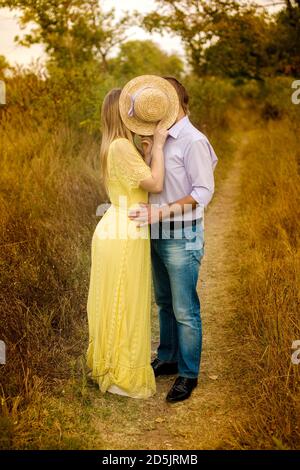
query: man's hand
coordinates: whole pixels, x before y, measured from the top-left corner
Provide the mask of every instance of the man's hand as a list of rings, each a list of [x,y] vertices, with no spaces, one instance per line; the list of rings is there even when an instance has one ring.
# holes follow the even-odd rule
[[[160,221],[161,212],[159,208],[153,205],[144,203],[140,203],[138,208],[134,210],[129,211],[129,216],[130,220],[138,222],[138,227],[146,226],[147,225],[156,223]]]

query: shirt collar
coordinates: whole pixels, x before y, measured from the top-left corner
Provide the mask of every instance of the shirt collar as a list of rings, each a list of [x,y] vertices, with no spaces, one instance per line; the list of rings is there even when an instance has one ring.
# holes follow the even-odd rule
[[[170,136],[176,139],[181,131],[189,122],[189,120],[188,116],[185,116],[181,119],[171,127],[168,131],[169,136]]]

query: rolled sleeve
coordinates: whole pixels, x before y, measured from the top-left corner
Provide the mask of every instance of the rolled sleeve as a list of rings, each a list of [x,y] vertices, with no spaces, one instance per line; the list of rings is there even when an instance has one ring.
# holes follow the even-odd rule
[[[213,197],[215,187],[214,180],[214,172],[218,159],[211,145],[208,140],[203,139],[195,141],[191,144],[185,156],[185,163],[186,169],[192,188],[191,195],[199,205],[206,207]]]
[[[213,196],[213,192],[212,192],[205,188],[201,187],[195,187],[191,193],[192,194],[190,194],[197,203],[201,206],[207,207],[207,206],[210,202]]]

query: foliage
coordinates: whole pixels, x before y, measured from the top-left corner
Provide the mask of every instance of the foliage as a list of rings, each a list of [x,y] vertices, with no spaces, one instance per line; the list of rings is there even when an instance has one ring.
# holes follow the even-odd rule
[[[189,91],[190,99],[190,106],[193,122],[202,130],[209,133],[217,129],[219,130],[223,128],[227,127],[228,121],[227,111],[229,106],[233,104],[236,94],[236,90],[233,84],[230,80],[225,80],[221,78],[213,77],[199,78],[192,75],[186,77],[185,83],[186,87]]]
[[[157,9],[144,17],[144,25],[147,30],[160,32],[167,31],[180,37],[185,47],[187,57],[195,74],[199,76],[210,74],[231,77],[237,77],[261,79],[267,76],[282,73],[289,75],[294,75],[299,73],[300,56],[299,52],[300,34],[300,5],[298,1],[293,5],[289,0],[286,8],[273,17],[258,9],[255,5],[233,1],[186,0],[182,1],[157,0]]]
[[[0,6],[19,9],[21,13],[21,26],[34,25],[33,29],[22,38],[17,38],[21,44],[29,46],[35,43],[40,43],[44,45],[49,57],[48,70],[64,69],[64,75],[73,69],[86,68],[93,67],[106,73],[112,73],[118,80],[122,77],[124,81],[139,71],[144,74],[156,68],[161,59],[159,70],[166,71],[173,67],[173,74],[182,74],[182,66],[174,54],[168,57],[147,41],[130,41],[126,43],[127,31],[130,26],[142,23],[143,27],[151,32],[168,32],[179,36],[183,43],[189,64],[196,76],[212,75],[224,77],[261,80],[267,77],[281,74],[294,76],[300,72],[300,5],[298,1],[286,1],[286,7],[276,14],[271,15],[250,2],[215,0],[156,0],[156,10],[144,16],[124,14],[120,19],[116,19],[115,10],[104,11],[97,0],[0,0]],[[117,57],[112,58],[112,53],[117,53]]]
[[[251,103],[252,108],[266,119],[274,119],[289,118],[291,123],[295,122],[299,122],[299,106],[292,103],[292,95],[295,89],[292,88],[293,81],[288,77],[280,76],[275,78],[274,77],[266,78],[264,81],[258,82],[254,80],[248,81],[236,87],[236,94],[247,103]]]
[[[176,54],[172,54],[170,55],[160,49],[160,47],[152,41],[148,40],[144,41],[139,41],[128,41],[121,45],[119,53],[116,58],[112,59],[110,62],[110,70],[120,83],[125,84],[127,81],[136,76],[145,74],[166,75],[175,75],[180,79],[183,73],[183,64]]]
[[[299,76],[300,74],[300,54],[299,50],[300,38],[300,3],[298,0],[297,5],[292,6],[291,2],[287,2],[288,5],[286,9],[279,12],[276,19],[277,20],[273,28],[272,40],[270,45],[270,49],[274,57],[274,63],[273,61],[275,72],[281,74]]]
[[[265,15],[256,13],[256,9],[252,8],[247,10],[238,12],[231,16],[225,16],[215,27],[215,32],[219,39],[216,43],[205,49],[204,55],[205,59],[204,64],[202,69],[205,74],[234,78],[241,77],[249,79],[260,79],[268,73],[268,45],[270,37],[270,26]]]
[[[21,25],[25,26],[33,22],[35,26],[31,32],[26,34],[22,39],[17,38],[22,45],[29,46],[36,43],[44,44],[51,61],[58,66],[66,69],[93,60],[100,60],[104,70],[107,70],[107,56],[114,47],[125,40],[127,27],[133,22],[127,13],[119,20],[115,20],[115,9],[103,13],[98,0],[40,0],[36,1],[28,0],[0,0],[0,6],[5,6],[11,8],[17,8],[22,12]]]
[[[147,14],[144,18],[144,26],[149,32],[156,31],[160,32],[167,31],[176,34],[182,39],[186,52],[187,56],[195,74],[200,75],[202,65],[204,61],[204,52],[206,45],[214,40],[215,32],[215,25],[229,12],[235,11],[239,9],[238,3],[234,1],[204,0],[188,0],[180,1],[160,0],[156,2],[157,8],[154,12]]]

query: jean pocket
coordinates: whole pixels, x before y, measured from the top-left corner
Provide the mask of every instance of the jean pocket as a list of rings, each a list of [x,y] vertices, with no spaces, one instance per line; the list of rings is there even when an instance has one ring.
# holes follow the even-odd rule
[[[193,226],[189,227],[185,227],[183,230],[183,238],[185,239],[186,243],[186,249],[189,250],[195,250],[199,251],[204,249],[204,231],[202,227],[203,226]]]
[[[165,239],[169,239],[182,240],[184,237],[182,228],[177,228],[163,227],[162,230],[162,237]]]

